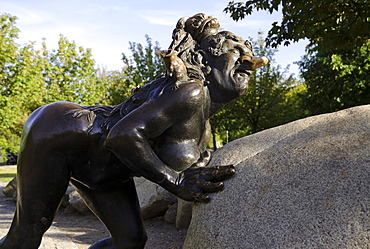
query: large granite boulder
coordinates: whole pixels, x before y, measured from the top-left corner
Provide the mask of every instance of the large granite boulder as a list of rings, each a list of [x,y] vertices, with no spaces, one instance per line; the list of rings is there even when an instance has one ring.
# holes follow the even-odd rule
[[[134,178],[137,192],[140,204],[141,212],[144,220],[150,219],[159,216],[163,216],[166,212],[170,206],[176,203],[177,199],[166,190],[160,186],[142,177],[138,178]]]
[[[245,137],[228,144],[215,153],[210,165],[225,164],[237,164],[237,172],[233,178],[225,182],[225,191],[212,195],[212,201],[207,204],[195,204],[193,211],[193,216],[183,248],[188,249],[210,248],[214,249],[295,248],[370,248],[370,104],[337,112],[307,118]]]

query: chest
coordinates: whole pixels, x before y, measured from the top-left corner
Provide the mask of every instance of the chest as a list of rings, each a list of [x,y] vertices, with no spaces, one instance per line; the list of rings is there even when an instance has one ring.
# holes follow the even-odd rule
[[[189,124],[185,123],[181,126],[175,127],[165,132],[162,136],[155,140],[152,146],[155,152],[161,160],[173,169],[177,171],[183,171],[194,163],[199,159],[201,153],[205,151],[210,139],[210,126],[208,121],[204,121],[206,122],[192,123]]]

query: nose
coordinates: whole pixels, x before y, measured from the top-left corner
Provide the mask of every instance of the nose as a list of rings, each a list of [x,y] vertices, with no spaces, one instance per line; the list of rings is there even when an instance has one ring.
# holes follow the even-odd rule
[[[253,56],[243,55],[240,57],[240,60],[242,63],[246,61],[250,62],[252,57]]]
[[[268,59],[264,56],[260,57],[252,56],[243,55],[240,59],[243,63],[245,61],[249,62],[251,68],[249,69],[253,70],[257,70],[256,69],[266,65],[268,63]]]

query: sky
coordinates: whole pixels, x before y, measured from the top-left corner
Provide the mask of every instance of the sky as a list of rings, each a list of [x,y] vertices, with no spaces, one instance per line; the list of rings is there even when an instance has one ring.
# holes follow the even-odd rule
[[[220,22],[222,29],[230,31],[245,39],[251,38],[257,40],[259,30],[266,34],[274,21],[281,21],[281,13],[270,14],[264,11],[254,12],[254,14],[238,22],[233,21],[223,10],[230,0],[186,0],[182,1],[146,0],[67,0],[60,1],[50,0],[0,0],[0,12],[7,13],[17,17],[16,27],[20,30],[19,38],[16,43],[22,44],[34,42],[39,46],[44,37],[48,50],[56,49],[60,34],[67,37],[69,41],[75,41],[77,46],[92,49],[92,54],[97,66],[106,68],[108,70],[117,70],[123,68],[122,54],[131,55],[129,48],[129,42],[134,42],[146,45],[145,35],[149,36],[153,42],[157,41],[163,50],[170,45],[172,32],[179,18],[193,15],[197,13],[203,13],[217,18]],[[275,56],[275,63],[283,68],[290,64],[289,73],[293,73],[297,76],[299,72],[298,67],[293,63],[301,59],[304,54],[307,42],[303,41],[291,45],[287,47],[281,46]]]

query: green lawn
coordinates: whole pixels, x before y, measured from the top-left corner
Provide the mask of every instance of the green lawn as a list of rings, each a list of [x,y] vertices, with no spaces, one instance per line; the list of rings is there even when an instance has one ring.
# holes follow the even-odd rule
[[[6,183],[10,181],[14,178],[16,174],[16,170],[18,169],[14,168],[4,168],[0,167],[0,182],[6,182]]]

